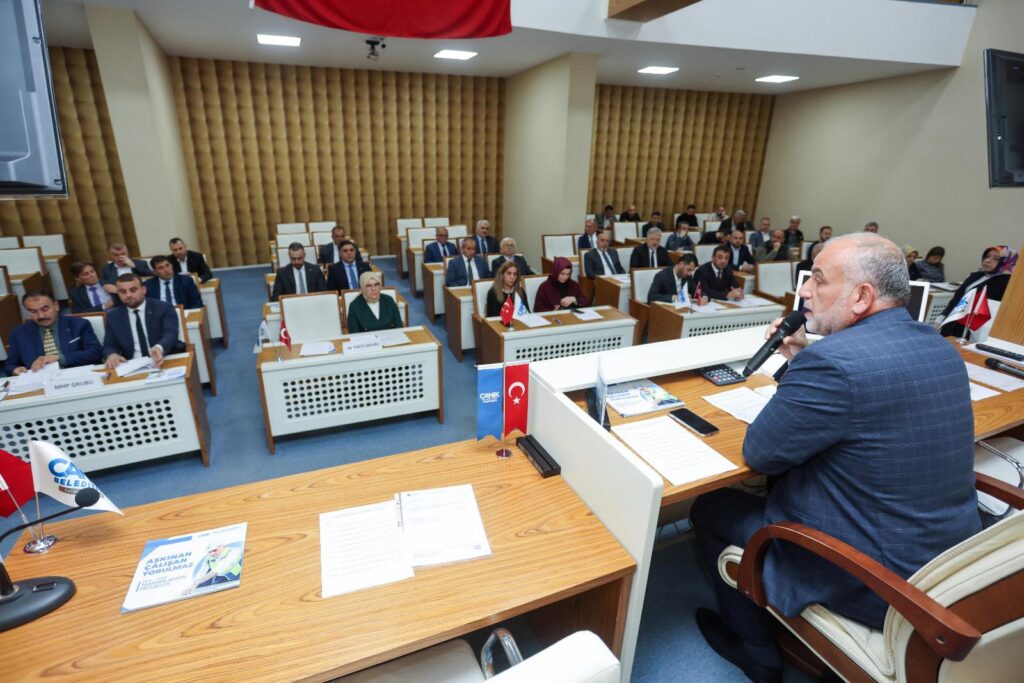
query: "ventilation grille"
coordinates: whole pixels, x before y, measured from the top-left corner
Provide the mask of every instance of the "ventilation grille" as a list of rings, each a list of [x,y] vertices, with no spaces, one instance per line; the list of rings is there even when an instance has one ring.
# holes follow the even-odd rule
[[[621,348],[623,339],[619,336],[611,336],[609,337],[574,340],[541,345],[526,346],[514,349],[515,361],[538,361]]]
[[[393,367],[375,368],[292,380],[282,381],[286,418],[290,420],[329,415],[339,415],[351,411],[423,400],[426,394],[423,363],[412,363]]]

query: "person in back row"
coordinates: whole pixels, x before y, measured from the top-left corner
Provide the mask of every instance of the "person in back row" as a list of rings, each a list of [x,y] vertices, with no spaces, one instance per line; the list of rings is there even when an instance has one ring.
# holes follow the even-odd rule
[[[903,253],[904,253],[908,269],[908,276],[911,281],[918,280],[920,279],[920,273],[916,265],[919,253],[912,245],[906,244],[908,245],[903,245]]]
[[[624,274],[625,272],[620,262],[617,250],[609,248],[610,238],[608,231],[603,231],[598,234],[597,249],[588,250],[583,258],[584,276],[592,280],[601,275],[607,275]]]
[[[685,211],[676,218],[675,224],[675,228],[677,231],[680,227],[691,228],[697,228],[701,226],[696,215],[696,208],[694,204],[688,204]]]
[[[760,247],[770,244],[772,230],[771,225],[771,221],[769,217],[761,217],[756,231],[751,234],[749,238],[749,245],[752,251],[756,252]]]
[[[341,260],[341,243],[346,240],[345,233],[345,229],[340,225],[335,225],[331,231],[331,242],[321,245],[318,250],[318,263],[329,266]],[[361,262],[362,257],[356,245],[355,260]],[[351,240],[347,240],[351,243],[356,244]]]
[[[702,293],[701,302],[695,301],[696,281],[693,275],[698,267],[697,258],[692,254],[684,254],[672,268],[666,268],[657,273],[653,279],[647,297],[647,303],[659,302],[670,303],[688,301],[700,305],[706,304],[709,298]]]
[[[355,297],[347,308],[346,319],[349,333],[353,333],[402,328],[404,324],[395,299],[388,295],[382,295],[382,279],[380,273],[366,270],[359,277],[359,287],[362,293]]]
[[[449,261],[445,277],[445,284],[449,287],[468,286],[472,281],[490,278],[490,272],[483,257],[476,253],[477,242],[472,239],[463,239],[462,244],[462,257],[453,258]]]
[[[641,236],[645,238],[650,228],[656,228],[664,232],[664,225],[662,222],[660,211],[654,210],[656,211],[652,211],[650,220],[642,226],[641,232]]]
[[[359,289],[362,275],[371,270],[370,265],[356,259],[358,252],[355,244],[348,240],[343,240],[339,246],[340,259],[329,268],[326,284],[326,290],[338,290]]]
[[[778,228],[772,231],[771,240],[767,245],[762,245],[755,250],[755,258],[757,262],[782,261],[788,260],[788,249],[785,243],[785,231]]]
[[[630,204],[627,211],[620,215],[618,220],[621,222],[638,222],[642,220],[635,204]]]
[[[578,250],[597,248],[597,239],[598,229],[595,221],[589,219],[585,221],[585,232],[579,236],[577,244]]]
[[[465,241],[475,241],[476,251],[481,257],[491,254],[497,253],[497,240],[493,237],[489,236],[490,224],[488,220],[484,219],[477,220],[475,228],[475,234]]]
[[[728,234],[727,243],[730,249],[730,264],[734,270],[739,270],[745,272],[750,272],[754,270],[755,264],[754,258],[745,243],[745,235],[743,231],[735,230]]]
[[[726,235],[733,230],[738,230],[742,231],[754,229],[752,223],[748,220],[747,213],[741,209],[737,209],[732,216],[722,221],[718,231]]]
[[[449,241],[448,227],[438,226],[435,230],[435,241],[427,245],[425,249],[423,258],[425,263],[441,263],[448,256],[455,256],[458,252],[456,246]]]
[[[186,310],[202,308],[203,304],[199,291],[191,275],[175,274],[171,261],[168,257],[160,255],[151,259],[150,264],[156,276],[146,281],[145,285],[148,298],[158,299],[172,305],[181,304]]]
[[[96,312],[101,312],[120,303],[116,296],[116,287],[112,285],[106,285],[100,282],[99,276],[93,263],[86,261],[79,261],[71,264],[71,273],[76,279],[78,285],[69,291],[71,310],[73,314]]]
[[[730,265],[731,247],[720,244],[713,252],[712,260],[702,265],[697,269],[695,277],[701,288],[702,296],[706,296],[712,299],[729,300],[743,299],[743,288],[735,279],[732,266]]]
[[[298,242],[292,242],[288,248],[289,264],[278,269],[273,287],[271,299],[276,302],[281,295],[313,293],[326,290],[326,282],[320,267],[305,261],[306,252],[304,246]]]
[[[27,371],[39,371],[50,363],[57,362],[63,368],[90,365],[100,362],[102,349],[90,323],[85,319],[60,315],[60,307],[51,293],[39,290],[26,293],[22,298],[22,305],[29,312],[30,320],[15,327],[11,332],[7,357],[4,370],[8,376],[19,375]]]
[[[915,265],[920,279],[935,283],[945,282],[946,278],[942,261],[946,252],[942,246],[935,246],[928,251],[924,259],[916,261]]]
[[[645,237],[647,243],[636,246],[633,250],[630,257],[630,269],[649,267],[665,267],[671,264],[667,251],[664,247],[660,246],[661,230],[657,228],[651,228]]]
[[[532,270],[528,265],[523,256],[516,254],[517,244],[513,238],[507,237],[501,240],[500,247],[501,254],[492,260],[490,266],[490,272],[495,273],[501,265],[507,262],[513,262],[517,264],[520,277],[534,274]]]
[[[603,213],[597,215],[595,221],[597,228],[608,230],[610,231],[616,220],[616,218],[613,205],[609,204],[604,207]]]
[[[194,274],[198,276],[202,284],[212,279],[213,275],[202,254],[198,252],[189,250],[186,243],[180,238],[173,238],[168,242],[171,253],[170,259],[172,263],[174,273],[189,274]]]
[[[514,261],[506,261],[496,268],[493,286],[488,290],[485,307],[485,316],[490,317],[498,316],[509,297],[513,297],[513,308],[514,316],[530,312],[529,304],[522,283],[518,264]]]
[[[682,224],[677,224],[677,230],[667,238],[665,245],[667,251],[678,251],[683,250],[692,251],[694,248],[694,244],[688,233],[688,225],[684,223]]]
[[[142,259],[134,259],[129,256],[127,245],[116,243],[108,246],[108,254],[111,260],[103,266],[101,275],[103,283],[116,287],[116,281],[119,275],[131,273],[141,276],[152,276],[153,274],[148,264]]]
[[[540,286],[537,292],[533,310],[539,312],[585,307],[589,305],[588,299],[583,295],[578,283],[572,280],[572,264],[566,257],[556,257],[553,264],[552,270],[547,279]]]

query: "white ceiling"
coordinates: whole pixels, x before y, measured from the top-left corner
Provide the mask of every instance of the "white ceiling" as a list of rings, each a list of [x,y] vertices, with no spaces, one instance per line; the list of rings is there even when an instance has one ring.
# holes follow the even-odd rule
[[[250,8],[246,0],[42,0],[47,37],[51,45],[87,48],[92,46],[83,3],[133,9],[168,55],[330,67],[507,77],[571,51],[598,54],[598,83],[743,92],[782,93],[894,76],[957,64],[964,48],[949,50],[950,36],[969,33],[970,21],[953,24],[946,16],[939,17],[953,28],[937,36],[935,22],[925,23],[920,32],[947,50],[927,63],[900,60],[890,53],[879,59],[866,45],[861,51],[870,58],[801,53],[809,46],[793,44],[792,51],[778,51],[779,32],[770,32],[762,45],[773,49],[739,49],[713,46],[737,43],[750,46],[757,40],[732,40],[743,33],[729,30],[722,20],[722,12],[740,15],[735,0],[707,0],[646,25],[603,19],[603,0],[513,0],[513,33],[502,37],[477,40],[434,40],[388,39],[378,61],[367,60],[366,35],[319,27]],[[301,36],[301,48],[259,46],[254,38],[258,32]],[[480,55],[463,63],[431,58],[441,48],[469,49]],[[801,80],[781,85],[757,84],[753,78],[774,73],[799,75]],[[650,64],[676,66],[681,70],[668,76],[639,75],[636,70]],[[690,44],[679,44],[664,36],[692,18],[688,26]],[[817,43],[805,41],[820,52],[840,39],[822,42],[819,35]],[[722,26],[720,42],[717,29],[704,31],[702,25]],[[758,36],[758,26],[747,26],[749,36]],[[836,14],[820,17],[834,26]],[[539,30],[537,25],[548,25],[559,30]],[[882,0],[855,0],[854,4],[877,2]],[[545,24],[544,17],[562,13]],[[857,35],[852,35],[850,43],[858,46]],[[906,54],[917,60],[920,51]],[[813,0],[821,4],[838,0]]]

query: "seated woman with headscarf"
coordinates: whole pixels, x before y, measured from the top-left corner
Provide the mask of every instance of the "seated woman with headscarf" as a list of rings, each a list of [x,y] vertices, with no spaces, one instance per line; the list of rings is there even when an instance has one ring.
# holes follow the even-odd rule
[[[546,281],[542,283],[538,289],[533,310],[539,312],[567,309],[572,309],[589,306],[589,302],[583,294],[578,283],[571,279],[572,265],[566,257],[557,257],[554,261],[552,270]]]
[[[951,313],[964,296],[975,290],[985,289],[988,301],[1001,301],[1017,261],[1018,254],[1006,245],[987,248],[983,254],[980,269],[970,274],[959,287],[942,313],[942,321]],[[943,324],[940,320],[936,325],[943,336],[961,337],[965,334],[964,319]]]
[[[526,313],[530,312],[529,304],[521,283],[518,266],[515,261],[505,261],[497,270],[492,287],[487,293],[486,302],[486,317],[497,317],[509,296],[514,297],[513,310],[515,314]]]
[[[403,328],[403,322],[395,300],[390,296],[381,296],[382,279],[380,273],[373,271],[363,272],[359,279],[360,286],[362,293],[355,298],[348,307],[347,316],[348,329],[349,333],[354,333],[399,328]]]

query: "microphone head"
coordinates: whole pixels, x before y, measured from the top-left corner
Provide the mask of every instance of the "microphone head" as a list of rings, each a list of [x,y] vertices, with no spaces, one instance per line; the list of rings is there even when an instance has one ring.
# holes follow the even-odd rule
[[[999,369],[1000,362],[996,359],[992,358],[987,358],[985,361],[985,365],[993,369]]]
[[[75,504],[79,507],[90,507],[100,500],[100,492],[95,488],[88,488],[80,489],[75,496]]]
[[[806,321],[806,317],[803,311],[795,310],[786,316],[780,324],[778,330],[784,332],[784,336],[790,335],[804,325]]]

